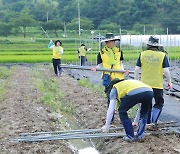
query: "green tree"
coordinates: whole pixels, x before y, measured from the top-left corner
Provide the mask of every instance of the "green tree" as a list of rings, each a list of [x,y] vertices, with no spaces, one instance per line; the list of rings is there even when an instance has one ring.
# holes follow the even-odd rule
[[[81,18],[80,21],[80,25],[81,29],[86,30],[90,30],[94,28],[93,22],[89,19],[87,18]],[[71,30],[77,30],[78,31],[79,30],[78,19],[79,18],[74,18],[72,21],[67,24],[67,28]]]
[[[24,8],[19,14],[18,18],[14,19],[14,21],[13,21],[15,25],[16,26],[18,27],[22,27],[22,32],[25,39],[26,36],[26,29],[27,27],[31,27],[35,25],[35,21],[32,15],[29,14],[29,10],[28,8]]]
[[[103,30],[107,30],[111,32],[119,32],[119,30],[120,26],[118,25],[117,24],[117,23],[112,22],[105,20],[103,21],[102,21],[99,27],[98,28],[98,29]]]
[[[46,19],[51,20],[56,20],[57,17],[58,19],[58,12],[59,8],[58,7],[58,3],[56,1],[46,0],[32,0],[34,1],[31,5],[30,13],[34,16],[35,20],[44,22],[48,20]]]
[[[58,37],[58,32],[57,31],[59,30],[63,30],[64,26],[63,28],[63,22],[58,20],[52,20],[47,22],[46,22],[42,24],[42,26],[45,30],[49,30],[53,32],[56,36],[58,39],[59,35]]]
[[[24,3],[26,2],[16,2],[11,5],[11,10],[14,12],[18,12],[22,11],[22,10],[26,4]]]
[[[2,35],[6,37],[7,38],[10,34],[12,29],[12,25],[8,23],[6,23],[0,22],[0,35]]]
[[[109,10],[110,2],[109,0],[108,1],[106,0],[86,0],[85,4],[83,5],[85,6],[89,6],[87,7],[81,7],[81,15],[83,15],[83,16],[88,18],[92,20],[95,26],[96,29],[100,24],[101,21],[106,19],[115,14],[111,12],[114,10]]]
[[[59,3],[58,11],[60,16],[63,22],[64,20],[66,23],[71,21],[73,19],[77,17],[78,17],[78,9],[77,0],[67,0],[69,1],[65,0],[61,0]]]
[[[90,30],[94,28],[94,24],[93,24],[92,20],[91,20],[87,18],[81,18],[80,20],[81,24],[80,22],[81,26],[81,28],[85,30]]]
[[[10,3],[18,2],[18,0],[2,0],[2,3],[5,4],[12,4]]]
[[[110,21],[117,23],[122,29],[131,29],[134,23],[134,19],[133,21],[131,11],[132,4],[132,0],[124,0],[118,1],[120,0],[114,0],[116,1],[111,1],[111,6],[110,6],[111,8],[109,9],[114,10],[114,15],[109,17]]]
[[[140,0],[142,1],[136,0],[134,0],[134,2],[131,9],[132,16],[134,20],[135,21],[141,23],[143,22],[141,21],[148,23],[153,22],[152,20],[155,15],[157,14],[158,8],[157,10],[156,0],[150,0],[152,1],[144,0]]]
[[[103,21],[108,21],[109,26],[113,27],[117,25],[122,28],[122,30],[128,30],[137,29],[139,32],[138,23],[141,27],[145,24],[150,29],[154,29],[154,27],[162,29],[163,26],[164,32],[168,26],[170,33],[177,33],[179,32],[180,10],[180,0],[127,0],[79,0],[80,8],[80,16],[82,19],[87,18],[92,21],[94,29],[100,27],[104,29],[106,26],[108,30],[109,29],[107,25],[102,25]],[[60,20],[69,24],[72,25],[72,20],[78,17],[78,0],[25,0],[0,0],[0,20],[3,22],[9,22],[13,21],[12,16],[16,19],[17,18],[16,14],[23,11],[25,6],[31,10],[26,14],[33,15],[35,20],[38,21],[44,22],[48,20]],[[76,28],[77,24],[71,27]]]
[[[169,29],[169,33],[171,33],[175,34],[179,32],[178,27],[180,24],[180,1],[178,0],[166,0],[168,1],[163,1],[161,4],[161,12],[160,12],[162,17],[161,20],[162,26],[164,27],[164,31],[166,31],[167,27]]]

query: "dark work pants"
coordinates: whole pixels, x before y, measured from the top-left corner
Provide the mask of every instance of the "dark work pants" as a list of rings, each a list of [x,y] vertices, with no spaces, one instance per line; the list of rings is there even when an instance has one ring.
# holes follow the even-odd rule
[[[80,64],[81,66],[85,66],[86,58],[86,56],[80,56]]]
[[[54,71],[55,75],[58,75],[58,70],[59,72],[60,74],[61,72],[62,71],[60,65],[61,63],[61,59],[53,59],[55,58],[52,59]]]
[[[147,92],[138,93],[140,94],[131,95],[127,95],[122,98],[121,97],[121,102],[120,106],[118,110],[120,119],[122,120],[120,121],[124,121],[129,119],[127,112],[128,110],[134,106],[139,103],[142,103],[141,108],[140,114],[140,118],[144,118],[147,119],[148,117],[148,113],[150,109],[150,107],[152,104],[153,92],[149,91],[145,91]]]
[[[162,109],[164,105],[163,91],[163,89],[159,89],[153,88],[154,95],[155,103],[153,107],[157,108],[161,110],[162,110]]]
[[[105,87],[104,91],[106,95],[107,99],[107,104],[109,108],[110,100],[110,91],[107,90],[108,86],[103,86]]]

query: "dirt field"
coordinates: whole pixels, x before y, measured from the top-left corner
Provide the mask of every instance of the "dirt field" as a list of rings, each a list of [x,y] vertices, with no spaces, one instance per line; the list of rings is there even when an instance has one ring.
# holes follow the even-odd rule
[[[8,78],[7,90],[3,100],[0,103],[0,153],[3,154],[62,154],[69,154],[74,153],[69,147],[68,141],[49,141],[43,142],[21,143],[9,142],[8,138],[9,139],[19,135],[19,133],[29,132],[50,131],[60,130],[61,126],[60,121],[58,128],[53,125],[53,121],[51,117],[52,113],[50,113],[49,107],[42,104],[43,103],[38,102],[38,98],[42,95],[35,86],[32,81],[33,74],[30,68],[25,66],[17,66],[15,73]],[[101,97],[96,93],[89,89],[78,85],[78,81],[69,76],[68,73],[64,72],[61,77],[57,77],[53,76],[53,72],[51,67],[42,68],[44,75],[48,78],[52,78],[58,81],[60,90],[64,93],[64,98],[68,104],[70,101],[73,105],[76,113],[75,115],[78,120],[84,128],[91,128],[93,129],[102,127],[105,122],[106,110],[105,99]],[[112,138],[100,139],[96,145],[96,148],[100,153],[105,154],[128,153],[129,154],[157,154],[155,153],[171,154],[180,153],[180,137],[173,135],[150,135],[145,138],[145,141],[141,143],[137,142],[133,143],[128,143],[124,141],[120,138]],[[119,121],[117,113],[116,112],[114,125],[118,127],[121,125]]]

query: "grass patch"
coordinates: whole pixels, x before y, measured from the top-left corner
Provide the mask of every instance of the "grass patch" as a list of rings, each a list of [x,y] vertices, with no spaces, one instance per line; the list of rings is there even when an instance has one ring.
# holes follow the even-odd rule
[[[138,105],[135,105],[133,108],[129,109],[128,113],[129,117],[130,118],[134,118],[136,116],[138,109]]]
[[[33,70],[33,74],[34,78],[33,80],[36,86],[43,95],[38,100],[44,104],[48,105],[52,111],[53,112],[57,112],[61,111],[66,112],[72,112],[72,105],[70,102],[69,105],[66,105],[61,101],[64,95],[63,94],[60,90],[59,84],[57,80],[52,78],[48,78],[41,73],[35,70]]]
[[[0,101],[2,101],[7,90],[6,88],[7,88],[8,81],[7,80],[10,75],[12,75],[15,70],[15,67],[12,67],[8,68],[4,66],[0,66]]]
[[[98,94],[99,96],[106,97],[105,93],[104,92],[104,87],[101,85],[95,85],[90,82],[90,79],[84,78],[86,79],[82,79],[78,81],[78,84],[81,86],[86,87],[90,89],[94,92]]]
[[[14,67],[8,68],[4,66],[0,66],[0,79],[2,80],[3,79],[7,79],[13,72],[15,68]]]
[[[52,58],[52,56],[50,55],[37,55],[39,56],[35,55],[11,55],[13,56],[9,55],[1,55],[0,58],[1,56],[0,61],[0,63],[34,63],[47,62],[51,62]]]

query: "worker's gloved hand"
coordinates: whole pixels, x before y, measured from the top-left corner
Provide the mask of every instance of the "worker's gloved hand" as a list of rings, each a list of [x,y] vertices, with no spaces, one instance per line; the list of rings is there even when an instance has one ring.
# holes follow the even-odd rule
[[[168,84],[168,89],[169,91],[172,87],[172,83],[170,81]]]
[[[94,72],[96,71],[96,67],[91,67],[91,71],[95,71]]]
[[[92,48],[88,48],[87,51],[90,51],[91,49]]]
[[[127,76],[129,75],[129,70],[124,70],[124,75]]]
[[[103,133],[107,133],[109,130],[109,126],[108,128],[104,125],[101,129]]]
[[[138,123],[134,122],[132,123],[133,127],[138,127]]]

